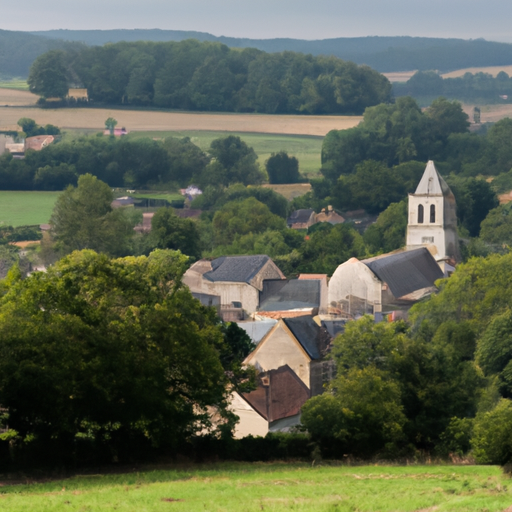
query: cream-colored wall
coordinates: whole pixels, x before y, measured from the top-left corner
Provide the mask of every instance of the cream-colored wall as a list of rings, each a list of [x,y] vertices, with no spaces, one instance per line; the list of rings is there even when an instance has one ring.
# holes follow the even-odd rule
[[[258,436],[264,437],[269,431],[269,425],[267,421],[249,405],[238,393],[234,392],[231,397],[229,409],[236,414],[240,418],[235,427],[234,436],[237,440],[238,439],[251,435],[255,437]]]
[[[330,305],[344,301],[348,300],[349,296],[354,296],[363,300],[372,305],[381,303],[381,294],[382,284],[366,265],[355,258],[351,259],[338,266],[329,282],[328,299]]]
[[[444,227],[444,196],[437,196],[409,195],[409,214],[406,243],[407,247],[414,247],[430,245],[434,245],[437,250],[434,256],[437,259],[446,257],[446,235]],[[424,206],[424,223],[418,223],[418,208],[420,204]],[[430,223],[430,208],[433,203],[436,208],[436,217],[435,222]],[[434,241],[423,241],[423,237],[432,237]]]
[[[202,275],[193,272],[189,272],[184,275],[183,282],[189,287],[191,291],[221,296],[220,297],[221,305],[229,305],[234,301],[242,302],[242,308],[249,313],[253,313],[258,309],[259,303],[259,291],[252,286],[246,283],[232,282],[214,282],[203,279]]]
[[[310,358],[294,338],[282,320],[281,319],[260,343],[256,349],[247,357],[244,363],[257,367],[261,371],[266,371],[278,368],[287,364],[305,384],[310,389]]]

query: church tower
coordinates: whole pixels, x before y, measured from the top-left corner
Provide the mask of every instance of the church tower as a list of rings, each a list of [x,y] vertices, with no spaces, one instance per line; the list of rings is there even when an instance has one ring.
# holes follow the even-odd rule
[[[457,231],[456,204],[454,195],[447,184],[437,171],[433,161],[429,161],[422,177],[414,194],[409,194],[408,209],[408,222],[406,244],[408,249],[424,246],[428,246],[438,263],[445,262],[452,264],[460,261],[459,245]]]

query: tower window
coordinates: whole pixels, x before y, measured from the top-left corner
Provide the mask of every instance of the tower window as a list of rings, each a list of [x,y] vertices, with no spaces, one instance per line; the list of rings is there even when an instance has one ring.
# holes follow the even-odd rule
[[[436,219],[435,205],[433,203],[430,207],[430,223],[435,223]]]
[[[424,209],[423,205],[420,204],[418,207],[418,223],[420,224],[424,222]]]

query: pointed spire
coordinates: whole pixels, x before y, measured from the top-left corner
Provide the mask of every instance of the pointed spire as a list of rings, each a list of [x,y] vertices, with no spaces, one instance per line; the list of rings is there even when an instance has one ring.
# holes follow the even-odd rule
[[[449,194],[451,192],[447,184],[439,174],[435,167],[434,163],[431,159],[427,164],[426,168],[416,190],[414,195],[418,195],[441,196]]]

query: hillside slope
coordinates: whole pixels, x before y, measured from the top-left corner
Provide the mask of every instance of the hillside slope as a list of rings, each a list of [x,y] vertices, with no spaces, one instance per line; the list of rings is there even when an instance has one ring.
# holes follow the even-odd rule
[[[275,52],[290,51],[320,55],[331,55],[360,64],[366,64],[381,72],[401,71],[414,69],[447,71],[474,66],[487,66],[512,64],[512,44],[486,41],[482,39],[470,40],[400,36],[394,37],[375,37],[337,38],[313,41],[283,38],[271,39],[247,39],[219,36],[201,32],[152,29],[117,30],[57,30],[32,32],[32,34],[71,41],[79,41],[89,45],[100,45],[110,42],[146,40],[158,42],[169,41],[180,41],[191,38],[201,41],[217,41],[232,47],[244,48],[251,47],[271,53]]]

